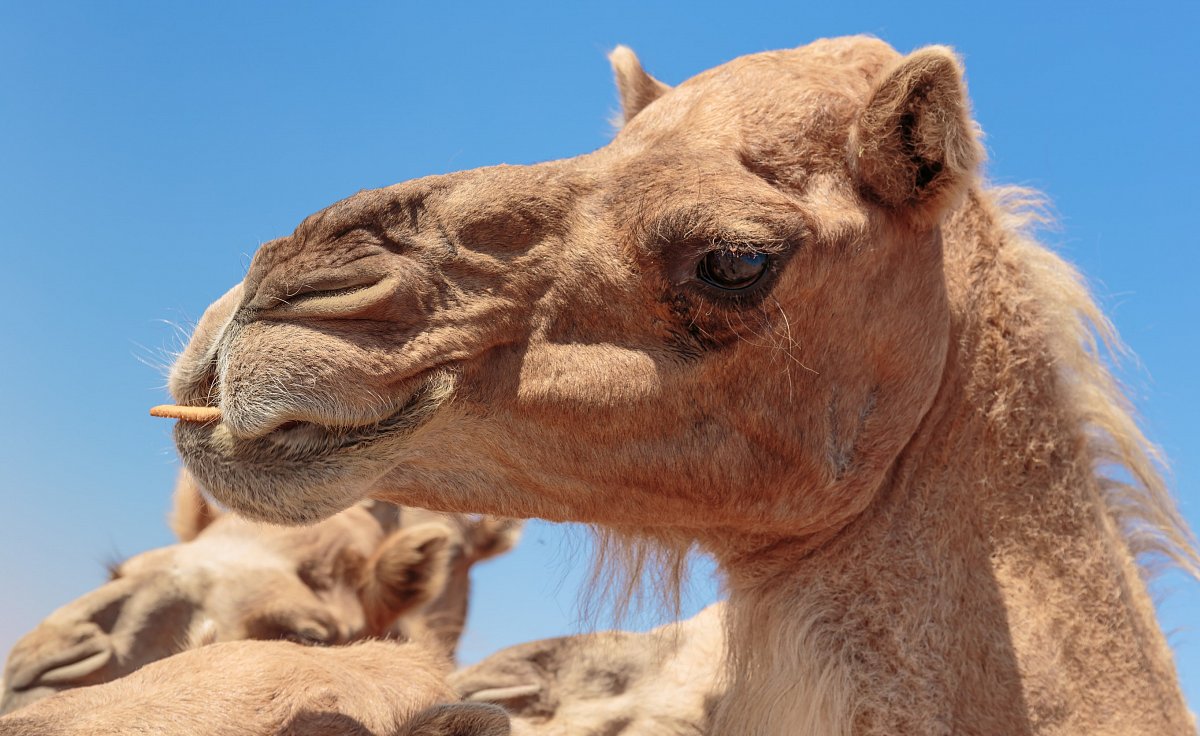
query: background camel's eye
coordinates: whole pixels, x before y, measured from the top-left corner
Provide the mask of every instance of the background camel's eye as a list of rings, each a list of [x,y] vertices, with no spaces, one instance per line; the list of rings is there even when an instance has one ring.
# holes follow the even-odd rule
[[[700,280],[724,290],[737,290],[744,289],[756,283],[766,270],[769,262],[768,254],[724,248],[707,253],[698,266],[697,274]]]

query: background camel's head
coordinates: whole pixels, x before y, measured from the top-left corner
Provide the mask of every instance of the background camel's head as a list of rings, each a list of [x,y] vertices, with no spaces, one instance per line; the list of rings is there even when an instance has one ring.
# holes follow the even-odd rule
[[[313,648],[280,641],[240,641],[222,643],[182,653],[151,664],[129,676],[100,685],[58,693],[0,719],[0,732],[8,736],[114,736],[131,733],[164,736],[240,736],[244,734],[338,735],[389,734],[396,736],[505,736],[509,733],[508,716],[495,705],[457,703],[445,680],[448,664],[440,651],[412,643],[368,641],[345,647]]]
[[[16,644],[6,664],[0,714],[57,691],[109,681],[176,652],[213,642],[246,639],[283,639],[309,644],[339,644],[377,635],[410,638],[432,633],[452,655],[465,619],[469,566],[479,559],[503,551],[515,541],[516,529],[500,521],[445,518],[426,512],[413,513],[385,504],[357,506],[310,528],[266,527],[218,512],[205,501],[185,473],[181,475],[172,522],[182,543],[135,555],[112,569],[112,580],[56,611]]]
[[[609,632],[548,639],[509,647],[450,675],[450,683],[466,702],[501,704],[513,718],[513,733],[541,736],[596,736],[619,733],[671,736],[708,733],[707,723],[713,706],[723,694],[724,636],[719,603],[686,621],[671,624],[647,633]]]
[[[209,309],[173,372],[170,387],[178,403],[220,406],[223,420],[206,424],[180,422],[175,438],[186,464],[224,504],[253,517],[296,523],[324,517],[369,496],[449,511],[473,511],[695,533],[815,533],[835,527],[861,510],[929,407],[940,381],[951,329],[938,224],[969,187],[980,155],[956,58],[940,47],[902,56],[878,40],[851,37],[737,59],[671,88],[648,76],[626,49],[613,53],[627,123],[611,143],[593,154],[534,166],[478,169],[361,192],[308,218],[290,235],[260,247],[244,280]]]

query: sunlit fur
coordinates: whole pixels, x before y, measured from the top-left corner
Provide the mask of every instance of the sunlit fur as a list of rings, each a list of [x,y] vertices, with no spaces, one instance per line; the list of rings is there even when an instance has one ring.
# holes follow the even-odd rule
[[[375,640],[344,647],[306,647],[288,642],[240,641],[215,644],[156,661],[125,677],[104,684],[58,693],[0,719],[0,732],[8,736],[114,736],[121,734],[155,734],[159,736],[244,736],[346,734],[389,736],[408,733],[406,726],[426,708],[455,699],[445,680],[449,664],[437,647]],[[453,736],[458,731],[419,731],[426,736]],[[503,736],[508,729],[478,732],[492,736]]]
[[[448,681],[467,702],[497,703],[511,714],[515,736],[606,736],[620,733],[641,736],[698,736],[709,733],[712,710],[723,694],[724,628],[718,603],[694,617],[644,633],[610,631],[541,640],[509,647],[452,674]]]
[[[176,441],[188,466],[221,501],[244,514],[293,523],[327,515],[365,496],[436,509],[585,522],[606,530],[608,554],[635,571],[665,560],[665,583],[679,577],[693,547],[716,557],[728,587],[729,689],[714,713],[714,734],[850,733],[1185,733],[1192,724],[1136,560],[1155,551],[1198,573],[1194,544],[1160,480],[1154,458],[1094,347],[1109,330],[1073,271],[1029,237],[1012,192],[987,188],[978,173],[982,152],[957,58],[939,46],[902,56],[879,40],[846,37],[737,59],[669,89],[641,72],[630,52],[613,55],[628,121],[610,144],[588,155],[534,166],[499,166],[422,179],[357,194],[305,220],[293,234],[262,246],[242,284],[208,310],[174,372],[170,387],[180,403],[220,405],[222,423],[179,426]],[[756,286],[733,294],[704,283],[698,265],[714,249],[765,254],[769,268]]]
[[[112,580],[63,606],[17,642],[6,664],[4,685],[0,692],[0,713],[14,710],[58,691],[110,681],[177,652],[222,641],[285,638],[324,644],[338,644],[376,636],[437,642],[453,658],[466,618],[472,565],[511,548],[519,534],[519,524],[509,520],[405,509],[378,502],[353,508],[309,528],[267,527],[221,513],[199,493],[185,472],[177,487],[171,523],[181,543],[140,554],[112,566]]]

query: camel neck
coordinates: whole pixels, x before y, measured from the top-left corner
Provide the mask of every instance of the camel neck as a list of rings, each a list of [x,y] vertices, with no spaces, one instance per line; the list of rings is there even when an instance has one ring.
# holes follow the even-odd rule
[[[719,733],[767,734],[1004,733],[1174,734],[1194,732],[1138,567],[1105,501],[1080,414],[1063,395],[1065,378],[1044,341],[1045,321],[1032,311],[1036,306],[1020,300],[1022,270],[1001,247],[986,253],[953,240],[997,243],[998,237],[971,229],[993,226],[984,202],[965,205],[978,208],[950,225],[947,241],[948,286],[956,311],[944,379],[932,408],[866,511],[815,550],[809,540],[775,543],[767,557],[727,559],[732,687],[717,721]]]

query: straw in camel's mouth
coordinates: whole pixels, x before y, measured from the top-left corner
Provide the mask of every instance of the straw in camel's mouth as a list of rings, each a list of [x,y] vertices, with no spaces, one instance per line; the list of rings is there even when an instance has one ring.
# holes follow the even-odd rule
[[[168,404],[151,407],[149,412],[151,416],[163,418],[172,418],[184,421],[204,424],[221,420],[222,414],[220,408],[207,406],[188,406]]]

